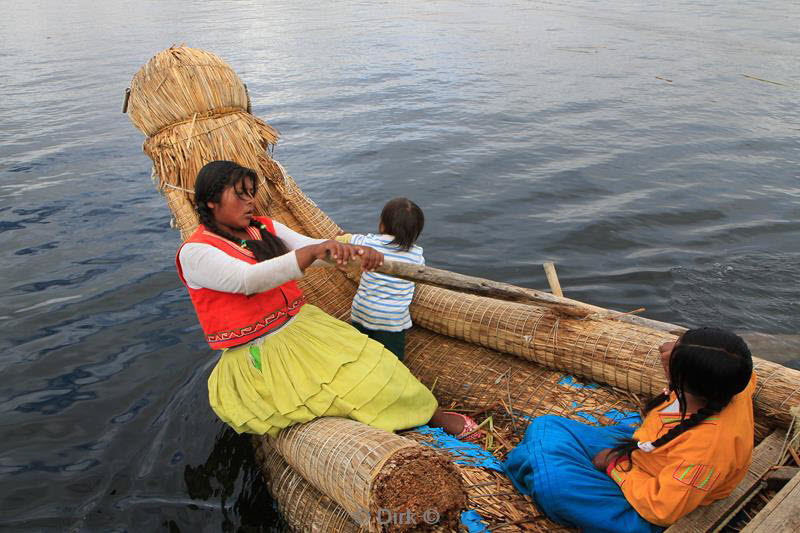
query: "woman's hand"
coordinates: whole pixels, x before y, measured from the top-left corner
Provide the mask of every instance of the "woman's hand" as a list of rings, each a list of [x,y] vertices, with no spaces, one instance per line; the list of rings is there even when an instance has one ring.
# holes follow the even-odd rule
[[[335,262],[337,266],[344,266],[352,260],[360,257],[362,270],[373,270],[383,264],[383,254],[369,247],[363,246],[357,246],[343,243],[333,240],[328,240],[321,243],[304,247],[295,251],[299,267],[304,270],[316,260],[324,260],[329,258]]]
[[[592,460],[592,463],[595,468],[605,473],[608,467],[608,466],[617,456],[610,447],[605,449],[601,450],[596,454]]]

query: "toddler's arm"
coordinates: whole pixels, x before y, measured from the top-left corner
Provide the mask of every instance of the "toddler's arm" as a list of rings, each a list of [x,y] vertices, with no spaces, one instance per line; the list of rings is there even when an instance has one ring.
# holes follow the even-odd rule
[[[345,233],[334,238],[336,241],[348,244],[369,246],[370,245],[365,243],[366,236],[361,234],[351,233]]]

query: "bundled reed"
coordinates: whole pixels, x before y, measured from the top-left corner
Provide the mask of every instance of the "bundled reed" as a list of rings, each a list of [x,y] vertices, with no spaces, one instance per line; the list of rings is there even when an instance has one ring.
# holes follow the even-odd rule
[[[192,191],[197,173],[206,162],[214,160],[235,160],[246,167],[261,170],[260,175],[266,175],[274,179],[282,177],[280,169],[265,156],[265,150],[277,141],[278,135],[274,129],[252,115],[243,111],[233,111],[221,116],[213,115],[173,125],[148,138],[143,145],[143,150],[152,159],[158,176],[171,176],[169,180],[162,180],[159,185],[166,188],[178,188],[178,190]]]
[[[662,342],[676,340],[676,336],[641,326],[604,319],[578,319],[562,316],[545,307],[501,301],[423,285],[418,287],[411,307],[412,317],[415,323],[449,337],[459,338],[501,352],[515,355],[553,369],[560,370],[601,383],[605,383],[636,394],[655,395],[667,385],[657,349]],[[754,367],[759,380],[754,399],[755,414],[762,424],[787,427],[791,419],[790,408],[800,404],[800,372],[754,357]]]
[[[259,441],[256,453],[256,458],[261,467],[268,488],[278,504],[285,521],[292,531],[300,533],[366,533],[367,528],[361,525],[360,516],[351,516],[323,493],[319,491],[293,470],[270,445],[268,441]],[[476,511],[486,524],[497,529],[502,527],[504,531],[523,531],[544,532],[570,529],[561,527],[548,519],[529,498],[515,491],[509,479],[498,472],[477,467],[457,466],[468,493],[468,508]],[[431,531],[452,532],[464,530],[452,525],[432,524]],[[424,442],[424,435],[409,435]]]
[[[299,475],[270,444],[268,439],[254,439],[256,460],[260,466],[269,491],[277,502],[285,521],[293,531],[308,533],[352,533],[367,532],[366,527],[359,526],[345,510]]]
[[[153,57],[134,77],[131,84],[128,113],[135,126],[149,136],[155,135],[160,129],[207,115],[221,115],[227,112],[249,110],[247,90],[244,85],[229,65],[215,55],[205,51],[182,46],[174,46]]]
[[[381,513],[396,515],[407,513],[420,518],[427,511],[436,512],[440,524],[457,523],[459,514],[466,501],[459,474],[454,465],[431,448],[421,446],[409,439],[344,418],[325,417],[285,429],[274,439],[264,439],[264,445],[273,447],[293,469],[313,486],[333,500],[351,516],[370,517],[370,530],[378,530]],[[407,530],[411,524],[391,524],[389,530]]]

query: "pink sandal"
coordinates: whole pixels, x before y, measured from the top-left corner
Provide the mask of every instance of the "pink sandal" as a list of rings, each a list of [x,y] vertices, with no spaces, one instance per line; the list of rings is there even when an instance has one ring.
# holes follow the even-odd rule
[[[464,424],[463,431],[454,437],[458,439],[467,442],[479,442],[484,438],[485,434],[483,431],[478,429],[478,424],[470,417],[461,413],[451,412],[444,412],[444,414],[453,415],[463,418]]]

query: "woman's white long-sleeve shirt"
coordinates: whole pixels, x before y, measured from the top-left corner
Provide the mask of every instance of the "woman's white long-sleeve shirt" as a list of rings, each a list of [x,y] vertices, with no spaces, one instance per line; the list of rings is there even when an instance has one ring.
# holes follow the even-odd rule
[[[276,236],[283,240],[290,251],[284,255],[253,264],[234,258],[212,245],[201,243],[187,243],[180,249],[179,258],[184,278],[191,289],[205,288],[217,291],[250,295],[272,289],[292,280],[299,279],[304,275],[298,264],[294,250],[310,245],[321,243],[325,239],[314,239],[295,232],[277,221],[273,221]],[[315,261],[311,266],[322,266],[326,264],[321,261]]]

